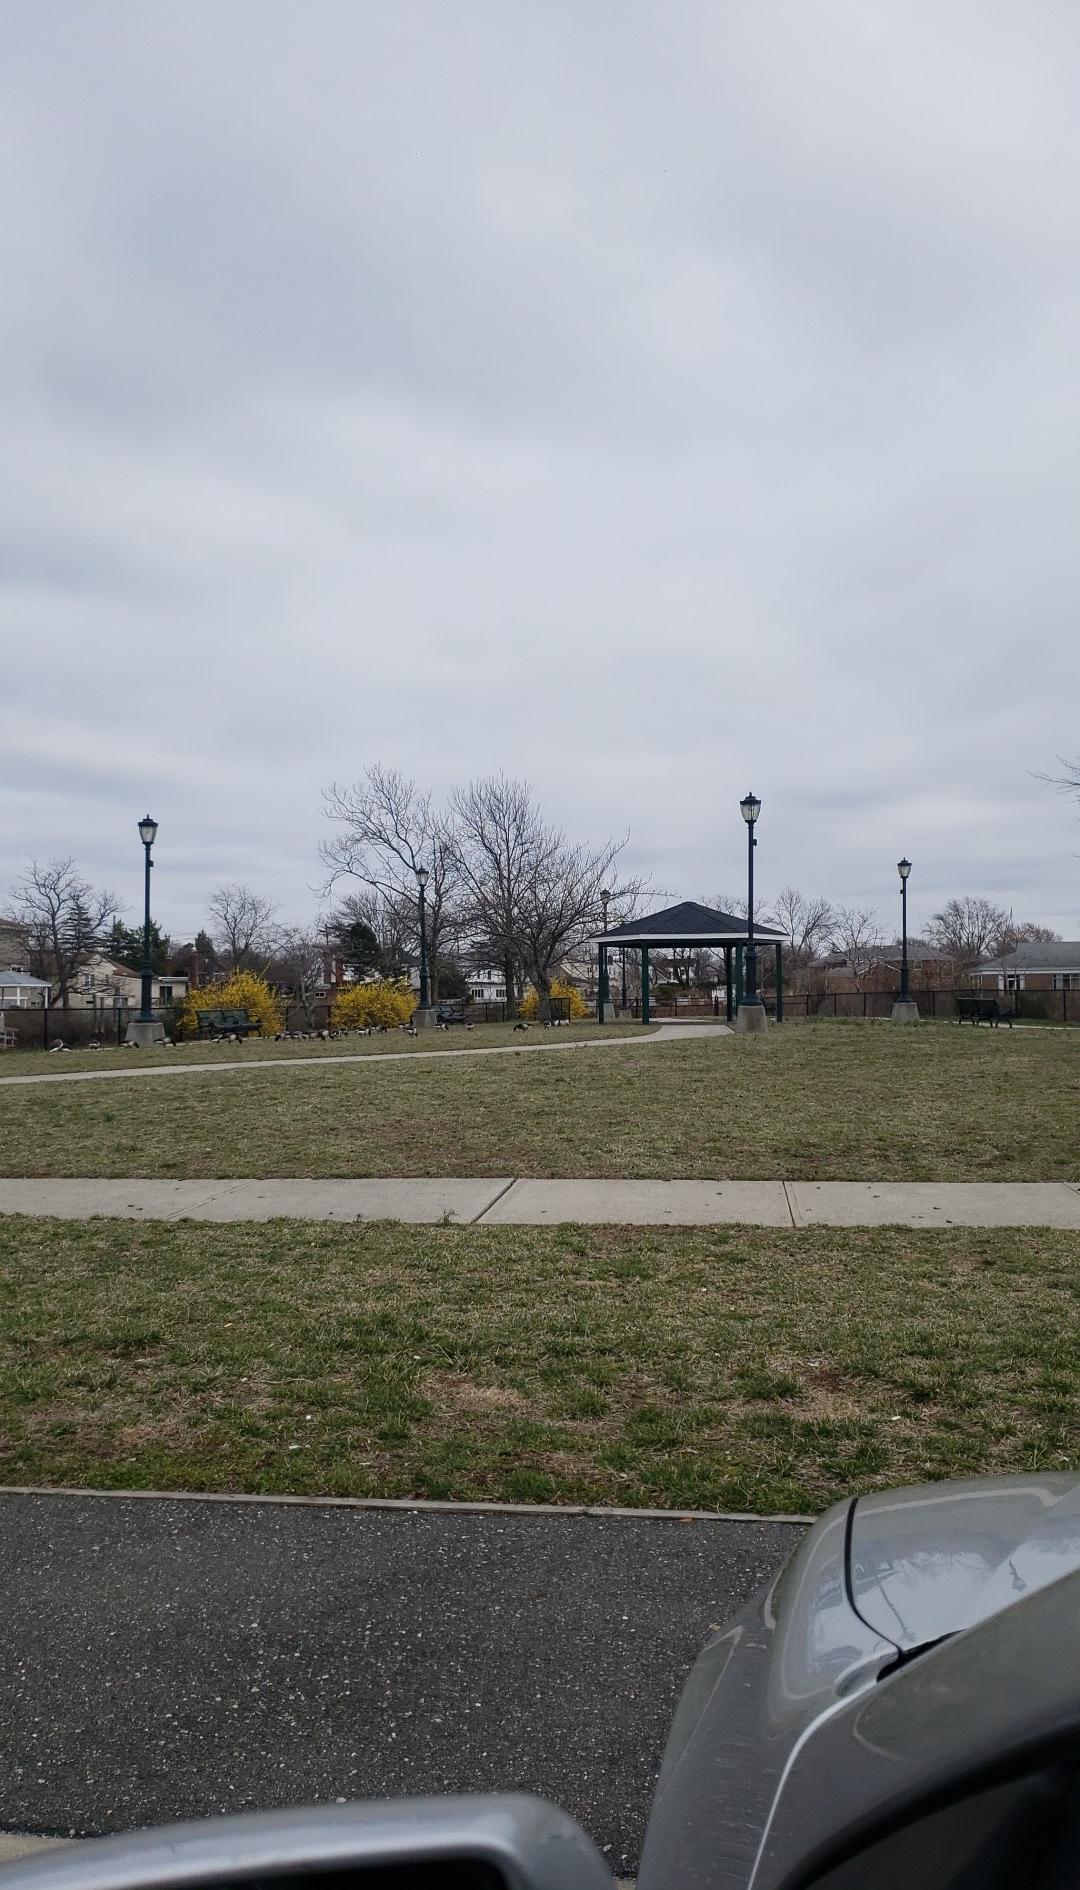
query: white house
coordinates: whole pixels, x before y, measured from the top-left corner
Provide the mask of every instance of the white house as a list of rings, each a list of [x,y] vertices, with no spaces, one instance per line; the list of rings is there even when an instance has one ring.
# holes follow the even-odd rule
[[[505,1002],[507,993],[504,974],[490,967],[480,967],[466,971],[470,1000],[475,1002],[490,1003]]]
[[[72,1009],[114,1012],[138,1008],[141,1003],[141,976],[139,972],[102,954],[95,954],[78,972],[70,990],[70,1005]],[[154,973],[152,985],[152,1003],[155,1009],[183,1002],[187,994],[189,981],[186,976]]]

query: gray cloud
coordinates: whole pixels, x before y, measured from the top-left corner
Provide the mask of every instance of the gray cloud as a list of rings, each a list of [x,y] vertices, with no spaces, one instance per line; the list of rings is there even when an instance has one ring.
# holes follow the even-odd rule
[[[7,757],[0,885],[30,852],[74,851],[87,872],[139,895],[134,820],[148,804],[162,822],[156,895],[175,932],[192,932],[215,879],[250,878],[298,918],[314,905],[320,786],[380,756],[440,788],[481,769],[528,773],[550,810],[587,837],[630,828],[633,865],[688,895],[739,883],[743,837],[735,803],[749,782],[763,795],[761,877],[890,907],[899,852],[911,853],[916,914],[953,891],[985,892],[1078,935],[1076,819],[1032,774],[1077,747],[1074,649],[1080,149],[1072,96],[1080,23],[1056,4],[828,0],[821,6],[514,5],[196,0],[180,12],[123,1],[29,9],[10,0],[0,76],[0,411],[3,417],[0,589]]]

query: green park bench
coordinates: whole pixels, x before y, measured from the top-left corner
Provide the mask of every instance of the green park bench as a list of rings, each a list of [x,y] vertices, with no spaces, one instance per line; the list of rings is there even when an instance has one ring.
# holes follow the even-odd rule
[[[975,1027],[981,1022],[985,1022],[994,1027],[1001,1023],[1007,1023],[1011,1030],[1014,1014],[1012,1010],[999,1004],[997,998],[973,997],[958,997],[956,1003],[958,1022],[970,1021]]]
[[[245,1009],[205,1009],[199,1013],[199,1035],[220,1038],[235,1036],[243,1037],[259,1030],[258,1020],[252,1020]]]

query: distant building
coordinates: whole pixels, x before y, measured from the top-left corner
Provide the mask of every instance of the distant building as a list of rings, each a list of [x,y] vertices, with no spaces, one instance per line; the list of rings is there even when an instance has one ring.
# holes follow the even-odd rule
[[[0,969],[0,1015],[7,1009],[48,1008],[50,989],[48,981],[32,976],[19,966],[8,969]]]
[[[985,991],[1059,991],[1080,990],[1080,941],[1023,942],[1011,952],[979,961],[970,971],[971,981]]]
[[[69,993],[70,1009],[113,1013],[138,1008],[141,1003],[141,973],[102,954],[95,954],[76,974]],[[190,980],[185,976],[154,972],[152,986],[152,1003],[155,1009],[182,1003],[187,995]]]
[[[475,969],[467,969],[464,974],[467,980],[470,1000],[483,1003],[498,1003],[505,1002],[507,997],[505,978],[502,973],[490,967],[481,966]]]

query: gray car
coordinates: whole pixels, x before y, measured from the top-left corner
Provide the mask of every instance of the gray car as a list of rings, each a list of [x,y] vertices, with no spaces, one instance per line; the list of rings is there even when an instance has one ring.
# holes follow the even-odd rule
[[[973,1890],[1080,1887],[1080,1484],[1074,1476],[1037,1474],[880,1493],[840,1504],[815,1523],[779,1577],[705,1647],[688,1681],[670,1735],[646,1837],[638,1890]],[[378,1890],[612,1890],[607,1868],[588,1838],[563,1814],[535,1799],[499,1797],[390,1803],[216,1820],[49,1854],[7,1871],[4,1890],[152,1890],[272,1883],[295,1890],[342,1890],[350,1877]]]

